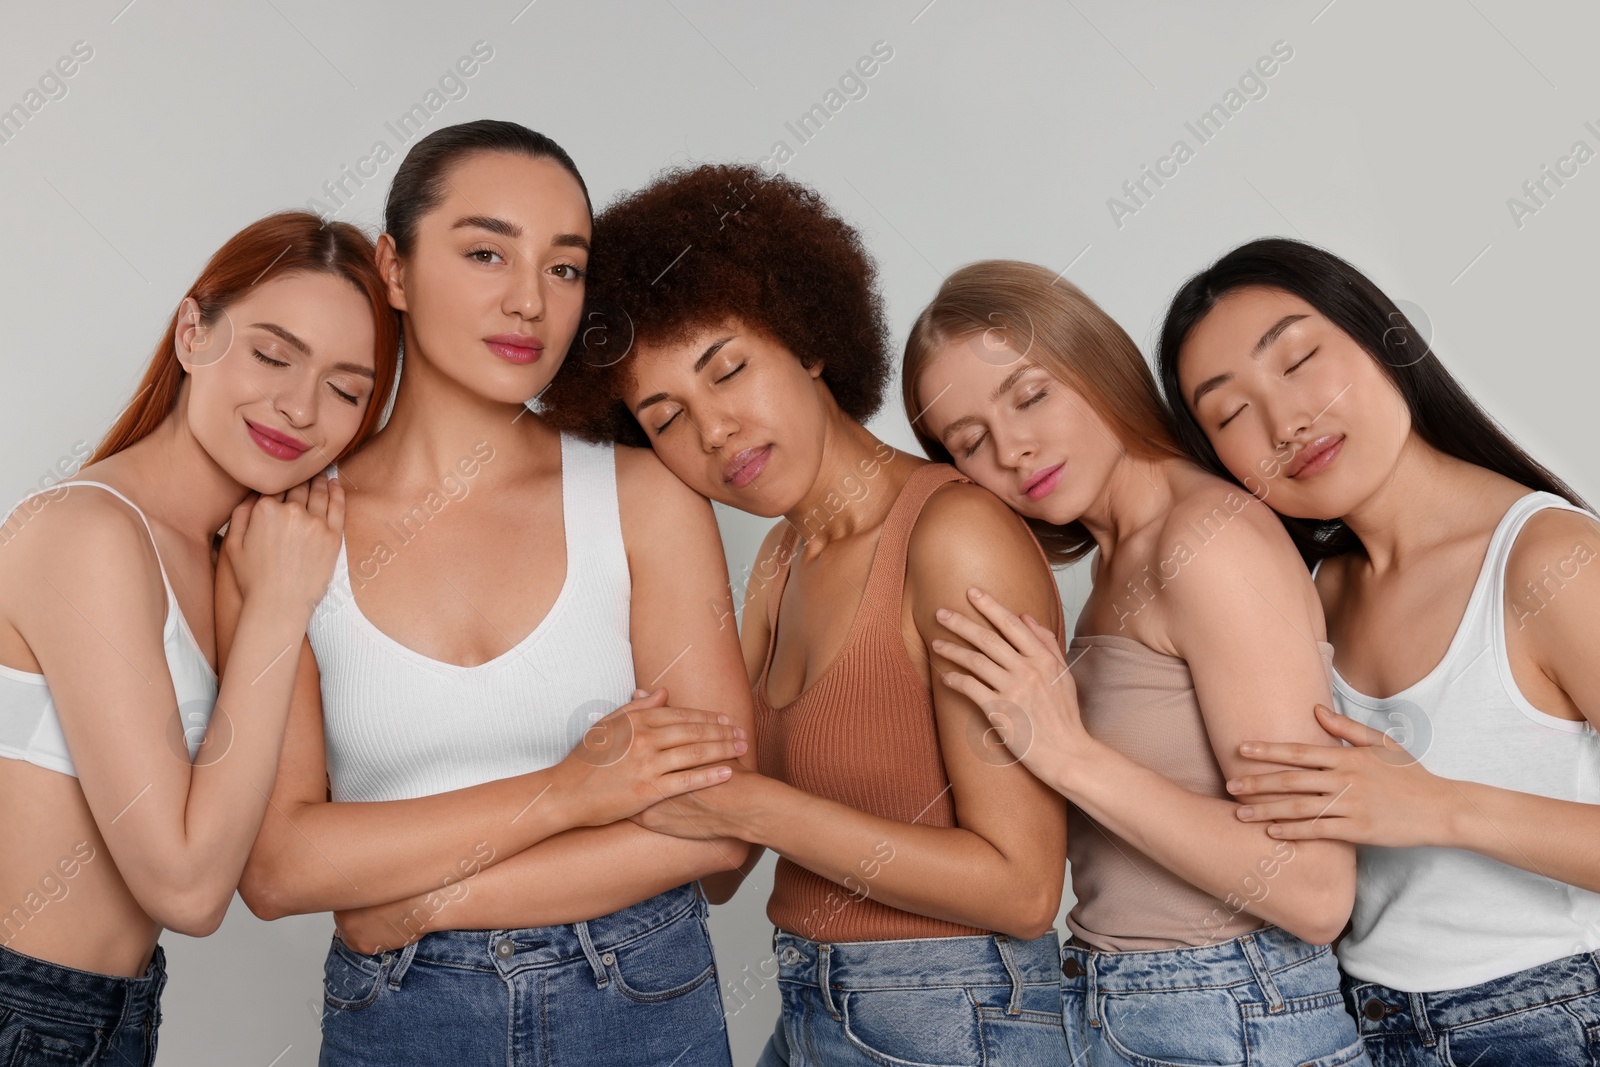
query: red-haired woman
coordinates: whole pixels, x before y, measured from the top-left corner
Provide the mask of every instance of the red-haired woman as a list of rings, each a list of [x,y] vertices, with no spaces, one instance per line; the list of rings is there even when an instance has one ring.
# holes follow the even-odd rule
[[[0,1062],[152,1063],[165,973],[158,937],[164,928],[202,937],[220,925],[265,811],[289,706],[301,634],[332,569],[343,517],[342,490],[317,472],[370,434],[395,373],[398,331],[367,239],[357,228],[284,212],[248,226],[216,252],[177,308],[134,401],[95,452],[82,476],[24,500],[6,519],[0,548],[0,812]],[[212,605],[216,533],[227,522],[222,549],[245,592],[227,671],[217,677]]]

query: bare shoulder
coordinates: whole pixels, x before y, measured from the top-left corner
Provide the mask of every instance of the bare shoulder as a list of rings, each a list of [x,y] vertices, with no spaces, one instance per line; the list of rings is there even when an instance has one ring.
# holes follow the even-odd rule
[[[1160,560],[1177,562],[1207,582],[1245,574],[1261,573],[1309,581],[1309,572],[1277,514],[1246,490],[1209,474],[1185,487],[1164,519],[1156,541]]]
[[[987,489],[970,482],[948,482],[936,489],[925,504],[912,529],[908,543],[908,567],[927,565],[938,567],[991,559],[1000,560],[1015,557],[1026,562],[1042,562],[1034,545],[1033,538],[1022,517]]]
[[[1553,507],[1540,510],[1529,517],[1516,538],[1507,561],[1507,586],[1520,585],[1522,580],[1531,580],[1536,583],[1550,571],[1565,579],[1576,578],[1579,568],[1600,556],[1600,521],[1588,514]]]
[[[631,527],[637,525],[637,536],[659,537],[669,534],[677,523],[714,523],[710,502],[679,480],[661,461],[651,449],[617,445],[614,450],[619,505],[627,538]]]
[[[148,603],[165,609],[165,590],[161,579],[159,559],[143,521],[131,507],[101,488],[64,486],[25,501],[6,521],[4,551],[0,553],[0,571],[6,574],[11,588],[29,589],[42,579],[95,591],[101,602]],[[9,609],[15,618],[15,604]]]

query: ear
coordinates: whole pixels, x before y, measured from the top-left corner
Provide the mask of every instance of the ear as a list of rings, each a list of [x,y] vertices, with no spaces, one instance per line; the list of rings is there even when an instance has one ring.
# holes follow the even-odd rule
[[[825,367],[825,361],[819,359],[811,366],[807,370],[809,375],[815,379],[821,376]]]
[[[205,353],[210,349],[211,332],[202,321],[201,310],[195,298],[186,296],[181,302],[176,317],[174,336],[174,355],[186,371],[192,371],[195,366],[214,361],[205,358]]]
[[[408,311],[404,288],[404,267],[391,235],[384,233],[379,236],[376,249],[376,260],[381,277],[385,280],[389,304],[397,311]]]

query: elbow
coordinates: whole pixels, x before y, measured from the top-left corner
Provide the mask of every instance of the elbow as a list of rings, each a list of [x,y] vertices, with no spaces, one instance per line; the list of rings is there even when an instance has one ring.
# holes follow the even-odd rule
[[[1297,909],[1293,918],[1286,917],[1278,924],[1284,929],[1310,944],[1318,945],[1330,944],[1339,938],[1348,924],[1353,908],[1355,889],[1355,870],[1352,862],[1306,888],[1307,895],[1303,906]]]
[[[197,938],[207,937],[216,932],[223,922],[233,895],[231,887],[226,893],[205,889],[177,890],[176,887],[161,891],[162,903],[159,908],[147,910],[151,917],[165,929],[187,936]]]
[[[246,866],[238,887],[238,893],[254,916],[265,921],[273,921],[296,913],[286,891],[285,881],[275,876],[269,863],[258,862],[253,858]]]
[[[995,925],[996,931],[1019,940],[1032,940],[1053,932],[1060,908],[1062,888],[1058,883],[1053,889],[1042,886],[1027,899],[1018,900]]]

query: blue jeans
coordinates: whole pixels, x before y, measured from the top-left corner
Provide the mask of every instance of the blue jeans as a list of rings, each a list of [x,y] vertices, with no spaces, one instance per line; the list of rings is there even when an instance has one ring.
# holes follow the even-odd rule
[[[1590,952],[1570,956],[1470,987],[1438,992],[1408,993],[1345,976],[1344,990],[1375,1067],[1451,1067],[1472,1064],[1476,1067],[1592,1065],[1600,1061],[1600,954]]]
[[[1082,1067],[1155,1067],[1207,1065],[1234,1067],[1335,1067],[1370,1064],[1343,998],[1336,962],[1329,946],[1313,946],[1275,927],[1267,927],[1215,945],[1162,951],[1104,952],[1069,943],[1062,951],[1063,1018],[1074,1063]]]
[[[758,1067],[845,1067],[849,1065],[888,1065],[892,1067],[957,1064],[996,1067],[1070,1067],[1062,1032],[1057,976],[1058,941],[1054,932],[1028,942],[999,935],[861,942],[820,943],[777,929],[774,936],[782,1009],[777,1028],[758,1062]]]
[[[706,918],[709,909],[697,883],[690,883],[601,918],[572,924],[522,929],[433,932],[401,950],[377,955],[356,954],[335,937],[326,961],[321,1066],[394,1067],[405,1065],[471,1064],[475,1067],[579,1067],[590,1064],[618,1067],[732,1067],[729,1045]]]
[[[144,976],[136,978],[108,976],[61,966],[0,947],[0,1063],[20,1067],[39,1065],[104,1065],[108,1067],[146,1067],[154,1063],[160,1015],[159,1001],[166,979],[164,951],[158,945]]]

